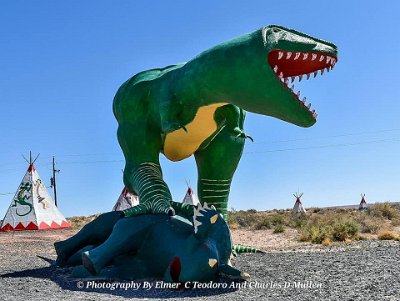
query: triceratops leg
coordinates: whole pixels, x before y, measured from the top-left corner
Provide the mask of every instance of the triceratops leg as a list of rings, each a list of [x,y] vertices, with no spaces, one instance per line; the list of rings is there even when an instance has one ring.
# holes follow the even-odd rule
[[[57,264],[61,266],[65,265],[70,257],[75,253],[88,245],[97,245],[105,241],[110,235],[115,224],[120,218],[120,212],[114,212],[109,212],[101,215],[91,222],[85,225],[78,233],[64,241],[55,242],[54,244],[57,255]]]
[[[170,205],[172,197],[168,187],[163,180],[161,168],[159,162],[159,156],[162,146],[161,138],[158,132],[153,129],[148,129],[145,122],[140,123],[120,121],[118,131],[118,139],[125,156],[126,164],[124,171],[124,182],[130,191],[134,191],[139,197],[140,205],[131,208],[124,211],[124,216],[129,216],[150,213],[158,214],[162,212],[173,216],[174,212]]]
[[[198,169],[198,193],[200,201],[203,205],[205,201],[208,205],[214,205],[218,212],[223,214],[225,220],[227,220],[227,212],[228,200],[232,178],[240,160],[245,142],[245,138],[241,137],[237,137],[234,131],[230,127],[226,126],[209,144],[207,147],[195,153],[195,157]]]
[[[134,253],[140,246],[147,234],[147,230],[153,223],[157,221],[155,218],[153,222],[149,222],[147,216],[142,216],[140,217],[120,219],[118,223],[114,226],[112,233],[106,241],[97,247],[82,254],[82,263],[88,271],[94,275],[99,274],[103,267],[107,266],[108,264],[112,263],[113,259],[121,255],[128,253]]]

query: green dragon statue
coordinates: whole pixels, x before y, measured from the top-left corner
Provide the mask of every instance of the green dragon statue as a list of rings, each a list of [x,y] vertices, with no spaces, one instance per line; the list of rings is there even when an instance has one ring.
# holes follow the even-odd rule
[[[303,127],[311,127],[316,121],[317,115],[305,98],[301,99],[300,92],[295,92],[294,87],[289,88],[289,82],[296,78],[300,81],[304,78],[331,70],[337,61],[337,49],[335,45],[299,32],[279,26],[267,26],[256,31],[218,45],[202,53],[189,62],[141,72],[133,76],[120,87],[114,99],[113,110],[118,123],[118,139],[125,157],[124,182],[129,190],[139,195],[141,204],[123,212],[127,216],[152,213],[167,213],[173,216],[175,207],[168,187],[163,179],[159,159],[160,152],[173,161],[180,161],[194,154],[198,171],[198,193],[200,202],[212,205],[226,218],[229,194],[233,175],[239,162],[247,136],[244,132],[243,125],[246,111],[273,117]]]
[[[190,282],[194,281],[203,282],[215,280],[218,275],[225,275],[233,278],[248,279],[249,275],[234,268],[229,263],[231,253],[232,243],[229,229],[225,221],[218,213],[213,206],[209,208],[205,202],[204,207],[200,204],[194,212],[193,223],[176,215],[172,217],[164,214],[151,214],[135,216],[130,218],[120,218],[120,212],[110,212],[102,215],[82,228],[76,235],[64,241],[54,243],[58,257],[56,262],[61,266],[77,266],[73,272],[73,276],[82,278],[86,277],[115,278],[135,280],[149,278],[162,279],[166,282]]]

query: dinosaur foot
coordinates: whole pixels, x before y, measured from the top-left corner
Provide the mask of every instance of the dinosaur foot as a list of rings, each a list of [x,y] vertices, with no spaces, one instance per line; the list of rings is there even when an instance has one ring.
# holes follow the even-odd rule
[[[65,266],[69,256],[68,256],[66,248],[66,244],[62,241],[59,241],[54,243],[54,247],[57,255],[56,264],[59,266]]]
[[[82,254],[82,263],[85,268],[93,275],[97,275],[98,273],[98,271],[97,271],[94,263],[90,256],[89,252],[87,251],[83,253]]]

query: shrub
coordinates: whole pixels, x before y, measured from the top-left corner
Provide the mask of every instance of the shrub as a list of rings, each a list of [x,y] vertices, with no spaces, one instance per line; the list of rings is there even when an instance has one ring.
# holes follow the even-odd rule
[[[344,221],[340,220],[335,222],[332,228],[332,237],[334,241],[346,241],[346,239],[351,239],[355,238],[359,230],[359,225],[353,220],[348,220]]]
[[[376,218],[364,217],[360,222],[360,231],[363,233],[368,233],[377,234],[381,227],[383,222],[380,218]]]
[[[270,218],[266,217],[268,218],[265,218],[258,223],[256,224],[255,229],[258,230],[267,229],[271,229],[272,227],[271,223]]]
[[[273,232],[274,234],[281,233],[285,232],[285,228],[283,224],[277,224],[275,227]]]
[[[326,239],[330,239],[330,234],[331,230],[330,226],[326,225],[321,225],[317,226],[313,225],[305,225],[301,230],[300,242],[301,241],[310,241],[310,242],[319,244]]]
[[[276,225],[283,224],[285,223],[285,219],[283,215],[281,214],[275,214],[270,217],[271,224]]]
[[[386,230],[387,231],[381,231],[383,232],[379,233],[378,238],[380,240],[393,240],[395,239],[395,235],[391,232]]]
[[[332,241],[328,238],[326,238],[320,243],[324,246],[330,246],[332,243]]]
[[[381,203],[375,204],[370,207],[370,215],[379,217],[383,217],[389,219],[389,220],[398,219],[400,214],[397,208],[398,207],[393,206],[386,202],[385,203]]]

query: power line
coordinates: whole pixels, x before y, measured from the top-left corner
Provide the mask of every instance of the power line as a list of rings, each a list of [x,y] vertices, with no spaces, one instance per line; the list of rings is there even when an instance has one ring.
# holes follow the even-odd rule
[[[360,145],[387,142],[399,142],[400,140],[400,139],[396,139],[395,138],[391,139],[387,139],[377,140],[352,143],[333,144],[325,145],[314,146],[304,147],[292,148],[276,149],[272,150],[256,151],[245,152],[244,154],[248,154],[269,153],[277,152],[292,151],[299,150],[318,149],[327,148],[344,147]]]
[[[400,129],[394,128],[396,129],[387,129],[375,131],[358,132],[350,133],[337,134],[337,135],[313,137],[301,138],[282,140],[262,141],[255,140],[254,144],[260,144],[279,143],[292,142],[301,141],[314,140],[325,139],[336,138],[352,136],[357,136],[371,134],[375,134],[389,132],[400,131]]]

